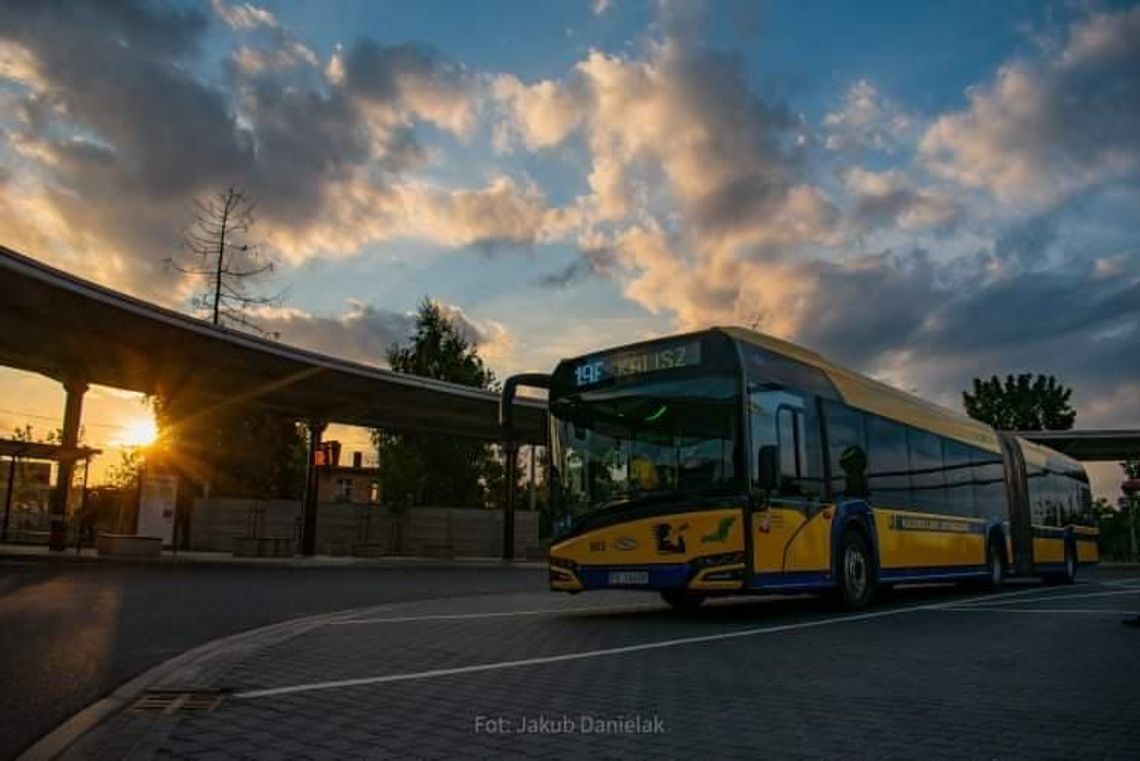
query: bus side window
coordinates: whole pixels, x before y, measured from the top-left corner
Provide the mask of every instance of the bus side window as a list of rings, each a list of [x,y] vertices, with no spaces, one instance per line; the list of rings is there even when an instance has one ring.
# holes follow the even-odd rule
[[[905,425],[877,416],[868,415],[866,423],[869,448],[869,480],[870,495],[874,505],[904,510],[912,504],[906,431]]]
[[[837,499],[866,498],[869,493],[867,481],[867,446],[863,413],[840,403],[827,401],[824,406],[828,454],[833,493]]]
[[[1047,490],[1047,472],[1040,467],[1035,465],[1027,465],[1027,489],[1029,499],[1032,525],[1046,525],[1046,507],[1048,499]]]
[[[805,456],[803,452],[803,415],[802,411],[786,406],[781,406],[777,413],[777,432],[780,457],[780,474],[783,479],[798,480],[803,474],[803,467]]]
[[[813,397],[804,397],[794,392],[785,390],[754,391],[749,397],[749,418],[752,451],[751,460],[753,469],[761,446],[773,446],[777,449],[780,484],[777,492],[780,496],[805,499],[820,499],[824,491],[823,457],[817,408]],[[757,476],[753,471],[753,487]]]
[[[943,439],[943,460],[945,471],[947,507],[949,513],[967,517],[982,517],[976,503],[975,489],[971,472],[971,448],[965,444],[951,439]]]
[[[971,471],[977,509],[979,517],[1006,519],[1007,515],[1007,508],[1004,475],[1004,465],[999,455],[980,449],[971,447]]]
[[[907,427],[907,437],[911,479],[912,501],[914,509],[936,513],[946,513],[946,489],[942,447],[940,437],[929,432]]]
[[[780,406],[777,413],[777,434],[780,459],[781,495],[811,499],[820,499],[823,493],[822,454],[819,439],[819,423],[813,399],[808,399],[803,407]]]

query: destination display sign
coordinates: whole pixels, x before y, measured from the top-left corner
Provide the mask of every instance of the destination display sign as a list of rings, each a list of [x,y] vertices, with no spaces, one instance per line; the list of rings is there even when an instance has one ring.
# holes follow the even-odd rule
[[[648,373],[694,366],[701,364],[701,345],[699,340],[692,340],[672,345],[658,345],[635,350],[619,351],[613,354],[586,358],[570,367],[570,378],[575,387],[580,388],[594,385],[609,380]]]

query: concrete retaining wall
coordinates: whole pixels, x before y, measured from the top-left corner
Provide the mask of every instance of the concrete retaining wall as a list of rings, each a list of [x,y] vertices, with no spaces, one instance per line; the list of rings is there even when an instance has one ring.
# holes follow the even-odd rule
[[[423,507],[413,508],[398,516],[383,506],[339,503],[323,503],[318,506],[317,549],[318,554],[353,554],[452,555],[458,557],[499,557],[502,549],[502,512],[491,510]],[[233,552],[235,538],[253,536],[273,538],[293,538],[298,546],[301,509],[300,500],[257,500],[222,498],[195,499],[190,529],[190,544],[192,550]],[[539,553],[538,514],[527,511],[517,511],[515,522],[515,553],[519,558]]]

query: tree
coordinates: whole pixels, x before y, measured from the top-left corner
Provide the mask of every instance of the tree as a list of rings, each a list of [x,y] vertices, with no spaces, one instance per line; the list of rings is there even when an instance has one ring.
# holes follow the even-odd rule
[[[204,280],[204,289],[191,301],[194,307],[207,313],[213,325],[227,324],[248,329],[262,335],[270,335],[251,320],[247,311],[249,307],[277,303],[279,296],[257,296],[249,290],[249,283],[274,270],[274,262],[266,258],[257,244],[251,241],[251,232],[255,223],[254,204],[240,189],[229,187],[225,191],[195,200],[193,218],[183,235],[183,246],[191,261],[181,262],[171,258],[168,262],[178,271]]]
[[[379,455],[381,488],[390,504],[399,508],[415,505],[429,505],[453,507],[483,507],[487,505],[488,495],[501,478],[496,472],[497,464],[490,447],[478,441],[430,433],[375,430],[371,433]],[[495,378],[461,330],[436,303],[426,297],[420,304],[416,317],[416,330],[407,346],[392,346],[387,353],[388,364],[396,371],[485,389],[496,388]]]
[[[120,461],[115,465],[111,466],[108,472],[108,486],[124,491],[132,491],[137,488],[141,471],[145,461],[145,456],[140,448],[120,449]]]
[[[174,470],[182,477],[181,493],[194,482],[203,492],[208,484],[211,495],[268,498],[299,498],[303,489],[306,458],[303,434],[294,420],[238,402],[214,408],[193,394],[160,392],[155,398],[156,417],[167,443],[161,466]],[[183,234],[184,261],[168,260],[175,270],[202,279],[204,288],[190,303],[215,325],[228,325],[267,335],[250,317],[249,308],[278,302],[280,297],[256,295],[251,286],[275,268],[251,237],[255,223],[254,204],[239,188],[232,187],[194,202],[193,217]]]
[[[17,426],[14,430],[13,435],[14,440],[32,443],[60,444],[62,440],[62,428],[58,427],[49,431],[42,436],[38,436],[35,432],[32,425],[26,424],[22,427]],[[82,445],[86,434],[85,426],[80,425],[77,440]]]
[[[192,395],[155,398],[155,415],[163,434],[164,449],[160,465],[176,471],[216,496],[263,498],[299,498],[303,492],[307,454],[304,433],[296,422],[287,417],[241,405],[229,405],[213,410]]]
[[[987,380],[973,378],[973,393],[963,391],[963,402],[968,415],[999,430],[1067,430],[1072,428],[1076,414],[1070,405],[1072,389],[1060,384],[1054,376],[1025,374],[1007,375],[1003,383],[996,375]]]

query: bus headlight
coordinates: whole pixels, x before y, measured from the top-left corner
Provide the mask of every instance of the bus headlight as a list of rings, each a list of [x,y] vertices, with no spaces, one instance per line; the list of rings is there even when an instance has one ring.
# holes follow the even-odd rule
[[[567,570],[571,572],[575,572],[577,567],[575,562],[571,560],[554,556],[550,556],[548,560],[549,565],[554,568],[563,569]]]

